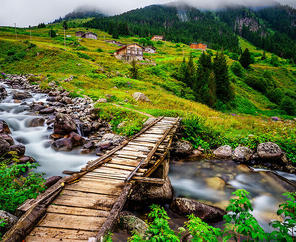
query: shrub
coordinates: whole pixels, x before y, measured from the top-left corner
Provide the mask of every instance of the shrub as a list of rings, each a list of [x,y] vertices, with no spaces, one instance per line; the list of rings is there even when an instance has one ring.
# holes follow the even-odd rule
[[[78,56],[78,57],[86,59],[90,59],[92,58],[88,55],[84,53],[78,52],[76,52]]]
[[[253,75],[249,75],[245,77],[245,83],[249,86],[258,91],[263,93],[266,92],[267,86],[268,86],[267,81],[263,78],[257,78],[257,77]]]
[[[90,50],[86,47],[82,46],[78,46],[76,49],[76,50],[83,51],[87,51]]]
[[[282,100],[285,96],[281,89],[279,88],[275,88],[277,89],[269,89],[266,94],[266,95],[269,99],[271,101],[279,105],[280,105],[280,104]]]
[[[243,77],[244,73],[242,65],[241,66],[240,62],[235,61],[235,63],[234,61],[230,68],[233,73],[237,76],[239,77]]]
[[[277,56],[273,54],[271,57],[270,62],[270,64],[274,66],[274,67],[278,67],[280,64],[278,56]]]
[[[97,50],[97,52],[103,52],[103,50],[99,47]]]
[[[282,100],[280,104],[280,108],[285,111],[289,115],[296,115],[296,107],[295,100],[287,96],[285,96]]]

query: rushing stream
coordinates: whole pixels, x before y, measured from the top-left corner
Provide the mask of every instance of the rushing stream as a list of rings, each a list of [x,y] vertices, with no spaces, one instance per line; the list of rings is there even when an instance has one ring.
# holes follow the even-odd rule
[[[42,173],[46,173],[45,178],[55,175],[61,175],[64,170],[78,171],[89,161],[99,157],[92,155],[79,155],[80,149],[75,149],[70,152],[64,152],[60,151],[58,152],[51,148],[51,144],[54,140],[49,139],[49,135],[54,131],[47,128],[46,122],[44,126],[34,127],[28,127],[29,121],[39,116],[31,112],[27,111],[28,106],[23,104],[15,103],[10,94],[16,89],[11,89],[5,86],[8,96],[7,98],[0,103],[0,118],[7,122],[12,133],[11,136],[14,140],[16,144],[21,144],[26,146],[26,155],[33,157],[40,166],[37,168],[37,172]],[[32,93],[33,98],[25,99],[25,103],[36,102],[46,102],[46,94]]]

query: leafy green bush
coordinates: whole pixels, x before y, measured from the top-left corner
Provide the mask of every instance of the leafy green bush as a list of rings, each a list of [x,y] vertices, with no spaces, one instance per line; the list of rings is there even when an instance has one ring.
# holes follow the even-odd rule
[[[90,59],[92,58],[88,55],[84,53],[78,52],[76,52],[78,56],[78,57],[86,59]]]
[[[79,94],[75,91],[70,91],[69,93],[69,97],[74,98],[78,97],[82,97],[83,96]]]
[[[280,104],[280,108],[285,111],[289,115],[296,115],[296,104],[295,100],[287,96],[285,96],[282,100]]]
[[[249,75],[245,77],[245,80],[244,80],[247,85],[258,91],[263,93],[267,91],[266,90],[268,86],[268,85],[267,81],[263,78],[257,78],[257,77],[253,75]]]
[[[282,100],[285,96],[281,89],[279,88],[275,88],[277,89],[269,89],[266,94],[266,95],[269,99],[271,101],[279,105],[280,105]]]
[[[97,52],[103,52],[103,50],[99,47],[97,50]]]
[[[25,178],[21,175],[29,169],[35,169],[37,166],[37,164],[32,164],[28,163],[24,164],[16,164],[16,163],[11,166],[6,165],[9,162],[3,162],[0,167],[0,210],[4,210],[13,213],[19,205],[20,205],[26,200],[30,198],[36,198],[39,193],[45,191],[44,181],[45,181],[42,177],[43,174],[33,173],[29,173]]]
[[[235,63],[234,61],[230,68],[233,73],[237,76],[239,77],[243,77],[244,72],[243,69],[242,64],[241,66],[240,62],[235,61]]]
[[[277,56],[273,54],[272,55],[270,60],[270,64],[274,66],[274,67],[278,67],[280,64],[278,56]]]
[[[89,49],[87,47],[83,46],[78,46],[76,49],[76,50],[81,51],[88,51]]]

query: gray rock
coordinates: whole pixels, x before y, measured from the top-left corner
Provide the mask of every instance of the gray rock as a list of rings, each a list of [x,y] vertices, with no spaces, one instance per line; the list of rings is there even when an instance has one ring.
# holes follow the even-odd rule
[[[0,134],[11,134],[11,132],[8,125],[5,121],[0,119]]]
[[[54,112],[56,110],[54,108],[50,107],[42,109],[38,112],[41,114],[49,114]]]
[[[19,159],[19,163],[24,164],[28,162],[31,163],[31,164],[37,162],[34,160],[35,159],[29,156],[23,156]]]
[[[1,135],[0,138],[0,156],[1,156],[8,152],[9,150],[10,145]]]
[[[9,150],[12,151],[16,151],[18,156],[22,156],[26,153],[25,152],[26,147],[23,145],[13,145],[11,146],[10,146]]]
[[[79,146],[83,144],[84,138],[76,133],[75,132],[71,132],[70,134],[65,136],[65,138],[69,138],[70,139],[72,143],[72,147],[74,147]]]
[[[136,101],[141,102],[150,102],[149,98],[142,93],[138,92],[135,92],[132,96]]]
[[[54,125],[54,131],[55,133],[65,135],[76,131],[76,125],[72,118],[68,115],[59,113],[59,114],[56,115]]]
[[[0,101],[5,99],[7,96],[7,92],[4,86],[1,85],[0,88]]]
[[[253,151],[247,147],[241,146],[237,147],[236,147],[233,153],[233,156],[232,156],[234,160],[239,161],[244,161],[248,160],[247,161],[251,159],[253,155]]]
[[[225,146],[222,146],[218,148],[213,152],[216,157],[223,158],[230,158],[232,155],[233,150],[232,150],[231,146],[227,145],[223,145]]]
[[[59,139],[53,142],[51,146],[54,150],[59,151],[59,150],[62,151],[71,151],[73,147],[72,144],[71,139],[69,138],[61,138],[63,139]]]
[[[0,211],[0,220],[5,220],[2,222],[0,222],[1,223],[5,222],[4,223],[6,224],[4,227],[0,226],[0,233],[4,234],[7,231],[18,221],[18,218],[15,216],[5,211],[1,210]]]
[[[192,153],[193,149],[192,144],[188,141],[182,140],[177,141],[175,144],[174,144],[172,149],[175,154],[180,155],[188,155]]]
[[[0,134],[0,136],[2,136],[10,145],[14,145],[14,141],[12,137],[6,134]]]
[[[28,124],[28,127],[34,127],[43,126],[43,125],[45,121],[45,119],[43,118],[35,118],[31,120],[30,120]]]
[[[142,238],[144,237],[145,233],[148,228],[148,226],[144,221],[137,217],[132,213],[127,211],[122,211],[124,212],[121,212],[119,217],[120,221],[120,225],[125,229],[128,231],[126,232],[133,234],[133,233],[137,234]]]
[[[28,92],[17,92],[13,93],[13,99],[22,100],[28,98],[32,98],[32,95]]]
[[[177,198],[171,203],[170,207],[172,210],[174,212],[181,215],[188,215],[193,214],[198,217],[205,221],[209,222],[222,221],[223,217],[226,213],[223,209],[205,204],[197,201],[185,198]]]
[[[280,158],[283,154],[283,152],[281,148],[276,144],[271,142],[265,142],[267,143],[262,143],[258,145],[257,150],[257,152],[260,157],[260,158],[267,159],[276,159]]]

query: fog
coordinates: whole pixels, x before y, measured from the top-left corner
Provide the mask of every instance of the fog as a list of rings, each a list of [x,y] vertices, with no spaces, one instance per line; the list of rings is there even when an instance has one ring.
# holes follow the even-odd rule
[[[115,0],[109,0],[107,1],[99,0],[28,0],[1,0],[0,17],[0,26],[13,26],[15,22],[18,27],[25,27],[37,25],[42,22],[46,23],[51,22],[59,17],[63,17],[68,13],[82,6],[87,6],[102,10],[100,12],[110,15],[119,14],[130,10],[147,6],[153,4],[161,4],[173,2],[169,0],[127,0],[123,1]],[[265,6],[275,3],[271,0],[226,0],[209,0],[205,1],[189,0],[184,0],[183,2],[199,8],[208,9],[214,9],[223,7],[223,5],[232,3],[245,5],[246,6]],[[287,4],[295,8],[296,8],[296,0],[278,0],[282,4]]]

